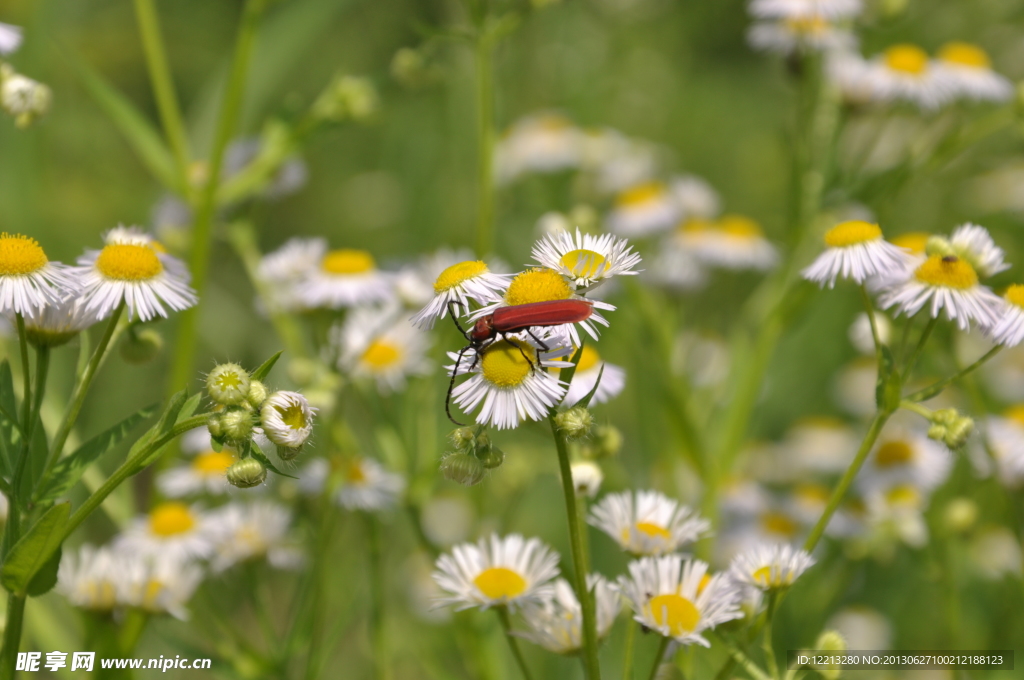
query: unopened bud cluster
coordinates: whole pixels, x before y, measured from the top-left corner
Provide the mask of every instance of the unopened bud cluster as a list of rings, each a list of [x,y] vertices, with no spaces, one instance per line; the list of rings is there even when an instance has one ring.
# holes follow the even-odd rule
[[[974,429],[974,422],[972,418],[962,415],[955,409],[939,409],[931,414],[931,420],[932,424],[927,433],[929,438],[945,443],[950,449],[960,448]]]
[[[582,439],[590,434],[593,423],[593,416],[587,408],[582,406],[575,406],[567,410],[559,413],[554,418],[555,425],[558,430],[567,440],[572,441]]]
[[[315,118],[331,122],[342,122],[348,120],[363,121],[371,117],[377,110],[379,106],[378,94],[372,82],[366,78],[345,75],[336,77],[323,91],[313,104],[312,113]]]
[[[504,461],[505,455],[503,451],[492,443],[486,431],[463,427],[454,431],[450,437],[455,450],[448,453],[441,460],[440,468],[445,478],[466,486],[472,486],[482,481],[488,471],[500,467]]]
[[[16,126],[20,128],[26,128],[49,111],[52,98],[50,87],[17,73],[9,64],[1,64],[0,69],[0,107],[9,114],[14,117]]]

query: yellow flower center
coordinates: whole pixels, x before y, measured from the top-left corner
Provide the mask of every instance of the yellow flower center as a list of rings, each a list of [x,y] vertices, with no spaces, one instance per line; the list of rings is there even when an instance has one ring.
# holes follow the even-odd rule
[[[230,370],[226,370],[216,377],[214,382],[219,389],[224,391],[237,390],[242,383],[242,377],[238,372]]]
[[[128,244],[110,244],[103,248],[96,260],[95,266],[106,278],[125,281],[142,281],[152,279],[163,271],[163,266],[155,252],[148,246]]]
[[[360,460],[357,459],[349,462],[345,470],[346,481],[351,484],[360,485],[367,481],[367,477]]]
[[[492,600],[509,599],[515,598],[525,592],[527,584],[524,578],[513,570],[503,567],[491,567],[481,572],[473,581],[474,585],[488,598]]]
[[[920,495],[916,488],[908,484],[895,486],[886,493],[886,499],[891,505],[898,506],[912,507],[917,505],[920,499]]]
[[[882,237],[882,232],[879,225],[857,220],[840,223],[825,233],[824,240],[827,246],[835,248],[846,247],[862,243],[873,241]]]
[[[484,350],[481,360],[481,373],[486,380],[497,387],[506,388],[516,387],[523,383],[531,371],[531,365],[527,358],[536,361],[536,350],[525,342],[514,340],[501,340],[490,345]]]
[[[303,429],[306,425],[306,418],[301,405],[297,403],[285,407],[275,406],[283,421],[290,429],[297,430]]]
[[[700,614],[693,602],[678,594],[664,594],[653,597],[648,604],[649,614],[658,626],[664,626],[668,628],[672,636],[680,636],[693,632],[698,626],[700,619]]]
[[[102,610],[112,609],[116,603],[116,590],[115,585],[106,579],[100,579],[86,582],[83,587],[88,597],[90,604],[90,608]]]
[[[149,518],[149,526],[152,533],[162,537],[168,537],[189,532],[195,526],[195,519],[189,507],[183,503],[177,502],[169,502],[159,505],[151,511]]]
[[[223,475],[226,471],[236,460],[235,456],[225,451],[217,452],[209,451],[196,455],[192,463],[192,468],[197,472],[205,476]]]
[[[766,512],[761,516],[760,521],[763,529],[769,533],[781,535],[789,537],[795,536],[798,530],[798,526],[796,522],[785,514],[778,512]]]
[[[957,65],[980,69],[987,69],[991,68],[991,62],[986,52],[976,45],[962,42],[951,42],[943,46],[938,53],[938,58],[942,61]]]
[[[648,182],[633,187],[619,194],[616,199],[616,205],[620,207],[633,207],[654,201],[662,197],[666,191],[664,183],[658,182]]]
[[[718,229],[727,235],[738,239],[749,240],[755,240],[763,237],[763,231],[757,222],[747,217],[739,215],[728,215],[721,217],[718,223]]]
[[[968,289],[974,287],[979,281],[976,273],[969,263],[955,256],[947,256],[933,255],[915,271],[915,277],[918,281],[933,286],[960,289]]]
[[[392,343],[381,340],[375,340],[369,346],[362,355],[362,362],[374,370],[384,370],[394,365],[400,361],[401,357],[401,352],[400,347]]]
[[[568,299],[573,294],[569,284],[563,276],[554,270],[543,268],[532,268],[517,275],[510,284],[505,296],[505,301],[510,305],[517,305],[556,300]]]
[[[165,585],[160,581],[156,579],[150,579],[146,584],[144,594],[142,600],[142,606],[146,609],[152,610],[157,608],[157,601],[160,595],[165,589]]]
[[[3,231],[0,235],[0,276],[14,276],[30,274],[40,269],[48,263],[48,259],[43,250],[36,240],[19,234],[11,235]]]
[[[1004,295],[1005,299],[1010,303],[1018,307],[1024,308],[1024,285],[1016,284],[1012,284],[1006,291]]]
[[[670,540],[672,536],[670,531],[656,524],[649,522],[640,521],[635,524],[636,530],[650,537],[654,538],[654,537],[666,540]]]
[[[827,503],[830,497],[830,492],[828,488],[818,484],[802,484],[797,486],[794,492],[798,499],[808,503],[819,504]]]
[[[589,345],[584,345],[580,358],[577,364],[577,372],[583,372],[594,368],[601,360],[598,352]]]
[[[910,232],[894,237],[891,241],[894,245],[906,249],[915,254],[924,254],[925,252],[927,243],[931,235],[925,232]]]
[[[784,23],[787,29],[794,33],[801,35],[821,35],[827,32],[831,25],[824,19],[817,16],[812,17],[802,17],[786,19]]]
[[[1006,409],[1003,416],[1014,421],[1021,425],[1024,425],[1024,404],[1017,404]]]
[[[887,66],[892,70],[919,76],[924,73],[928,66],[928,56],[926,52],[917,46],[909,44],[899,44],[888,48],[884,53],[884,60]]]
[[[697,589],[697,595],[699,596],[707,587],[710,583],[712,578],[711,574],[707,573],[702,577]]]
[[[901,440],[891,440],[881,444],[875,456],[876,465],[884,468],[904,465],[910,462],[914,456],[913,448],[906,442]]]
[[[754,581],[759,584],[765,587],[778,587],[792,584],[792,575],[788,574],[784,576],[780,573],[776,573],[773,578],[771,565],[766,565],[754,571],[752,575]]]
[[[435,293],[441,293],[456,287],[469,280],[488,272],[488,266],[482,261],[466,261],[451,266],[447,268],[439,275],[434,284]]]
[[[351,275],[369,272],[375,270],[375,262],[371,254],[364,250],[346,249],[339,249],[328,252],[322,260],[321,267],[325,273],[337,275]]]
[[[574,277],[591,279],[599,276],[605,272],[609,267],[605,257],[598,253],[593,251],[580,249],[568,252],[560,258],[560,263],[568,269]]]

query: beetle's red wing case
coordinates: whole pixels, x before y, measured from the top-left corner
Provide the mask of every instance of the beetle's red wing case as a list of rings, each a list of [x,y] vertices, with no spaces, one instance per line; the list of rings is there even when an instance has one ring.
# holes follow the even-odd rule
[[[584,321],[593,314],[593,307],[590,302],[583,300],[559,300],[496,308],[493,313],[492,326],[498,332],[510,332],[536,326],[553,326]]]

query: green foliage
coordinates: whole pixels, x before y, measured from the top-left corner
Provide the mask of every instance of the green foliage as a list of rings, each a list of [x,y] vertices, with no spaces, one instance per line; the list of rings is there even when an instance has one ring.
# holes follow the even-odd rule
[[[52,567],[53,555],[60,547],[63,537],[64,529],[70,514],[70,502],[65,502],[54,505],[46,511],[12,548],[0,571],[0,582],[9,592],[22,595],[27,594],[31,585],[35,594],[45,592],[51,588],[56,578],[56,572]],[[40,581],[32,581],[45,568],[46,576],[40,576]],[[48,577],[52,570],[52,578]]]

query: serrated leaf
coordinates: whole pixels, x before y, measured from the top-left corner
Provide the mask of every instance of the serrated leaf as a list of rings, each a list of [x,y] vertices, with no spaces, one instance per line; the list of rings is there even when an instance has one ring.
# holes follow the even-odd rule
[[[158,405],[151,405],[126,418],[107,430],[89,440],[70,455],[62,458],[38,484],[33,500],[36,504],[49,502],[63,495],[77,483],[88,466],[120,443],[138,424],[157,413]]]
[[[57,583],[59,567],[62,556],[62,546],[58,546],[57,549],[45,563],[41,566],[29,583],[27,589],[27,595],[34,597],[38,597],[52,590]]]
[[[284,473],[279,470],[271,463],[269,459],[262,451],[260,446],[254,441],[251,441],[250,455],[261,463],[270,471],[278,475],[294,479],[298,479],[298,477]]]
[[[283,349],[272,356],[251,373],[251,379],[261,381],[265,379],[283,353]]]
[[[11,549],[0,572],[0,582],[9,592],[25,595],[30,584],[35,576],[47,563],[55,551],[59,548],[62,541],[64,529],[70,514],[70,502],[63,502],[55,505],[45,512],[39,519]]]

